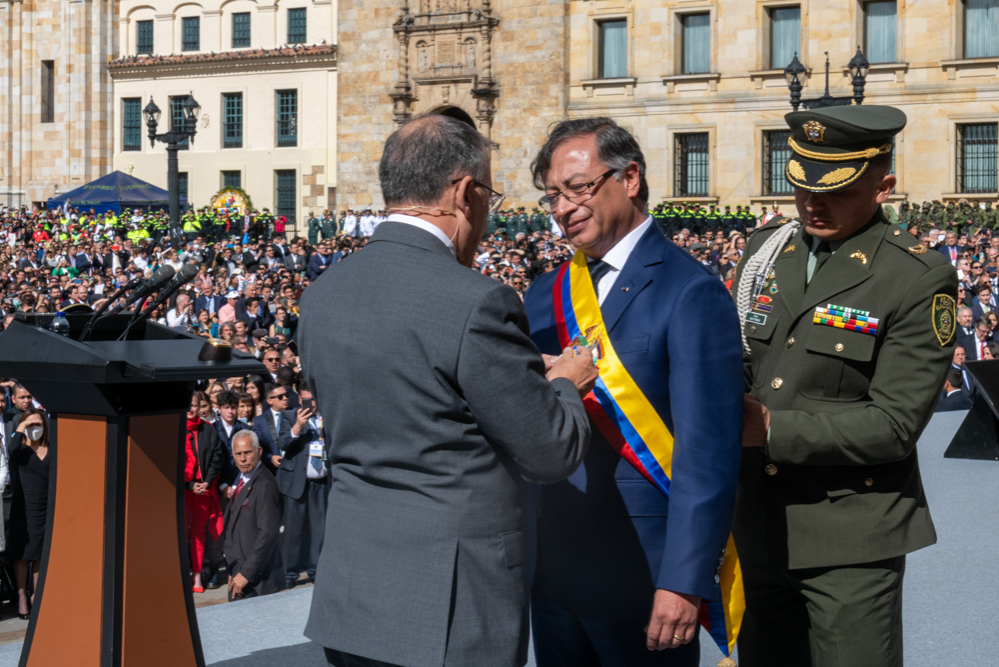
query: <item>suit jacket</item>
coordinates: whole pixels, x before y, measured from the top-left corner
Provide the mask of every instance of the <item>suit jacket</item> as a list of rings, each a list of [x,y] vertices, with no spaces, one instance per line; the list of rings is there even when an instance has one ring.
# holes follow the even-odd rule
[[[253,429],[250,425],[241,421],[237,420],[233,426],[232,435],[227,435],[226,430],[223,424],[223,420],[219,418],[214,423],[218,437],[225,449],[226,458],[221,475],[221,479],[228,485],[232,485],[238,474],[238,469],[236,468],[232,454],[232,438],[240,431]]]
[[[935,412],[945,412],[965,410],[970,410],[972,406],[972,401],[960,390],[958,390],[947,396],[946,392],[942,392],[940,399],[935,409]]]
[[[305,255],[297,254],[288,254],[284,259],[284,266],[291,271],[304,272],[308,265],[308,259]]]
[[[219,437],[214,424],[202,421],[196,429],[197,437],[197,456],[201,477],[201,481],[206,482],[211,486],[218,480],[224,469],[226,461],[226,451]],[[187,488],[192,488],[196,480],[186,483]]]
[[[971,306],[973,318],[976,323],[985,314],[986,313],[979,298],[977,296],[972,299]],[[999,309],[995,296],[991,296],[989,306],[991,311]]]
[[[118,255],[119,267],[123,270],[127,267],[130,260],[130,256],[126,251],[121,251],[116,254]],[[105,253],[102,257],[102,268],[113,268],[113,255],[116,253]]]
[[[245,251],[242,256],[242,264],[248,273],[255,273],[260,262],[261,252],[256,257],[249,251]]]
[[[216,313],[226,302],[225,295],[220,294],[216,295],[203,295],[198,297],[195,301],[195,314],[202,309],[209,309],[209,305],[213,303],[213,307],[209,312]]]
[[[264,595],[281,591],[285,588],[285,576],[280,544],[281,499],[273,474],[262,464],[254,472],[251,479],[229,503],[224,516],[223,547],[228,570],[232,575],[241,574],[250,582],[250,589],[245,592]]]
[[[940,253],[916,251],[913,239],[888,223],[880,209],[871,221],[844,242],[806,286],[809,246],[800,228],[777,256],[773,276],[763,285],[772,313],[745,321],[742,326],[751,350],[745,357],[745,389],[769,408],[771,419],[767,446],[745,450],[733,531],[739,552],[776,567],[798,568],[833,567],[894,558],[936,542],[936,536],[921,483],[916,445],[937,401],[953,355],[956,314],[952,308],[957,292],[957,272]],[[876,335],[813,323],[814,308],[828,304],[868,311],[881,322]],[[770,222],[751,236],[745,257],[750,257],[782,225]]]
[[[525,664],[528,639],[527,545],[523,528],[528,479],[546,483],[563,479],[579,465],[587,448],[590,428],[578,391],[568,380],[545,381],[542,357],[531,342],[522,303],[512,289],[462,266],[434,235],[410,225],[389,221],[379,226],[364,252],[336,265],[304,293],[298,343],[305,374],[331,442],[328,464],[332,480],[324,543],[306,635],[323,646],[390,663],[417,667],[447,664],[501,667]]]
[[[979,341],[976,333],[971,335],[959,337],[957,343],[965,349],[967,361],[976,361],[980,360],[979,349]],[[987,344],[993,341],[993,337],[990,335],[985,342]]]
[[[301,499],[305,491],[307,479],[307,471],[310,464],[310,455],[309,446],[311,442],[318,440],[324,440],[324,449],[329,450],[329,440],[307,423],[297,437],[293,435],[290,428],[284,435],[280,443],[280,447],[285,453],[276,475],[277,483],[282,494],[297,500]]]
[[[265,464],[270,466],[270,457],[280,454],[280,442],[282,437],[289,432],[295,421],[295,412],[289,409],[283,412],[280,421],[280,430],[276,430],[272,412],[268,406],[260,415],[254,418],[252,428],[257,435],[263,448],[266,457]]]
[[[940,245],[937,249],[951,264],[955,264],[960,252],[959,246],[954,246]]]
[[[675,442],[671,494],[668,499],[612,448],[601,432],[593,428],[593,441],[582,467],[564,482],[542,488],[538,543],[538,577],[563,608],[577,615],[645,623],[657,588],[718,600],[721,594],[714,578],[729,535],[741,454],[742,413],[741,350],[732,300],[724,286],[695,259],[666,239],[653,223],[640,238],[601,306],[610,341],[626,369],[673,435]],[[552,297],[557,272],[548,272],[534,281],[525,299],[533,338],[543,353],[557,354],[560,348]]]
[[[81,273],[87,272],[92,266],[92,264],[88,255],[84,253],[78,253],[73,259],[73,263],[76,269]]]
[[[314,281],[334,263],[333,256],[324,257],[322,254],[317,252],[309,260],[307,271],[307,275],[310,281]]]

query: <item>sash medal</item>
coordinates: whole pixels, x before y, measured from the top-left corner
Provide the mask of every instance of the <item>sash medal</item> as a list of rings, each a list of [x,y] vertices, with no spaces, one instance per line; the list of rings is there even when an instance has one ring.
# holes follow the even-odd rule
[[[561,265],[554,285],[553,302],[560,344],[563,349],[576,341],[591,348],[599,374],[595,387],[583,400],[589,416],[613,448],[665,496],[669,497],[673,443],[672,434],[617,356],[608,336],[588,269],[585,255],[577,251],[572,261]],[[741,572],[733,538],[729,535],[716,580],[720,584],[722,601],[701,604],[699,620],[726,657],[730,657],[743,619],[745,603]]]

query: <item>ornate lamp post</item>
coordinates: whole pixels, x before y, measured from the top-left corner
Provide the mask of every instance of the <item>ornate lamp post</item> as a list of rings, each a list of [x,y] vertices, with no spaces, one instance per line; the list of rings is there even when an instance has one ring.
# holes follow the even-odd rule
[[[200,106],[190,94],[183,104],[184,123],[181,128],[173,128],[171,123],[171,131],[163,134],[156,134],[161,111],[151,97],[143,112],[146,122],[151,146],[155,146],[157,140],[167,145],[168,165],[169,213],[172,227],[171,233],[174,238],[183,238],[180,222],[180,201],[178,177],[178,166],[177,153],[179,149],[179,144],[186,140],[192,142],[196,133],[196,123],[200,110]]]
[[[807,109],[814,109],[837,106],[845,106],[853,103],[862,104],[864,97],[864,91],[869,64],[858,46],[857,52],[849,64],[849,69],[852,79],[854,93],[852,97],[848,96],[834,97],[829,94],[829,73],[830,63],[827,51],[826,55],[826,80],[825,91],[822,97],[802,100],[800,95],[802,87],[799,78],[805,70],[799,61],[796,53],[793,60],[784,70],[785,76],[791,95],[790,102],[794,110],[798,110],[799,105]]]
[[[806,70],[799,60],[796,52],[792,61],[784,70],[785,78],[791,93],[791,104],[794,111],[797,111],[801,102],[801,92],[803,88],[799,77],[804,74]]]

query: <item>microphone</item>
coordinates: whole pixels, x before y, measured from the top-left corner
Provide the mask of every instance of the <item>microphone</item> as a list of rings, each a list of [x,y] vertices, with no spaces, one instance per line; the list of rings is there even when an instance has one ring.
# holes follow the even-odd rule
[[[173,278],[160,291],[156,299],[150,304],[140,311],[137,310],[129,324],[118,340],[124,340],[131,329],[140,319],[147,318],[155,308],[168,299],[181,287],[195,278],[199,273],[198,266],[188,263],[183,265]]]
[[[87,340],[96,322],[105,317],[107,311],[115,301],[127,292],[136,288],[145,281],[140,276],[129,281],[112,295],[106,298],[104,304],[92,315],[80,336],[79,341],[83,342]],[[120,308],[119,310],[114,312],[120,312]]]
[[[176,272],[171,265],[164,265],[154,272],[151,278],[147,280],[142,280],[140,285],[132,290],[124,302],[115,306],[109,311],[108,315],[114,315],[119,313],[128,306],[147,297],[152,293],[156,291],[173,278]]]

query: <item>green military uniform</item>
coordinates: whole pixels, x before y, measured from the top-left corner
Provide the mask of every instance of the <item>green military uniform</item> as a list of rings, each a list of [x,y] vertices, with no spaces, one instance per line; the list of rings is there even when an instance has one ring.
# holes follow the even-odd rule
[[[985,202],[985,207],[981,212],[980,216],[982,229],[996,230],[996,212],[992,207],[992,202]]]
[[[310,214],[307,224],[308,228],[307,234],[308,242],[311,246],[315,246],[318,242],[321,229],[321,224],[314,214]]]
[[[542,212],[536,207],[532,207],[533,212],[529,220],[530,225],[529,229],[530,233],[549,231],[549,216]]]
[[[325,211],[321,223],[321,231],[323,241],[333,239],[338,231],[339,231],[336,219],[330,211]],[[342,223],[339,227],[342,230]]]
[[[734,285],[745,337],[745,390],[767,407],[770,417],[765,446],[744,449],[733,530],[745,583],[747,610],[739,640],[739,666],[881,667],[902,665],[901,596],[905,554],[935,543],[936,537],[920,479],[916,444],[938,399],[951,360],[956,332],[957,274],[941,253],[928,251],[887,220],[879,206],[868,222],[843,240],[825,242],[785,219],[774,219],[751,236]],[[881,154],[905,123],[905,115],[894,108],[856,105],[787,114],[793,137],[785,177],[798,189],[827,192],[848,188],[866,173],[872,149]],[[772,266],[759,250],[777,234]],[[865,329],[831,327],[834,318],[853,320]]]

